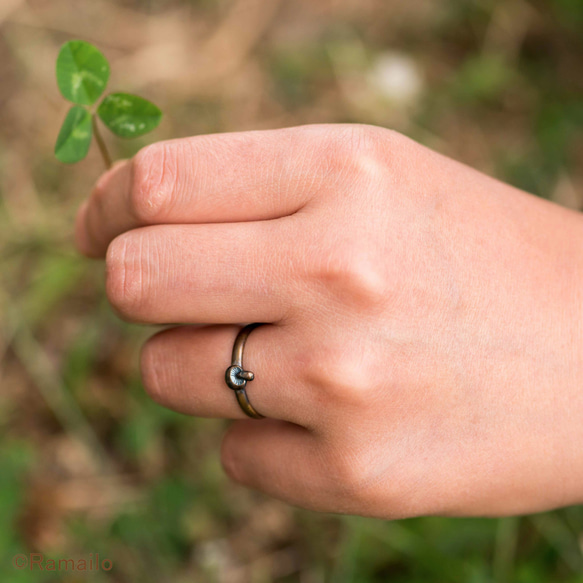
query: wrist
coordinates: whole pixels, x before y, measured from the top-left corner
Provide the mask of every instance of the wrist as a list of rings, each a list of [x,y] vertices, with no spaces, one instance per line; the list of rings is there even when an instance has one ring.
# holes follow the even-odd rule
[[[558,421],[561,426],[558,430],[563,434],[564,467],[561,475],[564,500],[562,505],[583,504],[583,425],[581,421],[583,417],[583,214],[570,211],[566,211],[569,221],[565,221],[565,254],[566,271],[565,284],[567,298],[564,311],[564,337],[561,343],[564,348],[564,358],[563,365],[566,375],[564,384],[557,383],[556,389],[559,394],[555,397],[560,400],[563,391],[569,403],[565,409],[567,416],[564,422]]]

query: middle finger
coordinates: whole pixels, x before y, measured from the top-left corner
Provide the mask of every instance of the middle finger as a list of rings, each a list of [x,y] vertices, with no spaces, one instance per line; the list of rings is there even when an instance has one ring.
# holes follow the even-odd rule
[[[194,225],[163,225],[146,227],[129,231],[118,237],[109,245],[106,262],[108,298],[116,310],[127,320],[148,323],[163,323],[172,322],[191,323],[280,322],[286,318],[293,304],[294,275],[291,268],[289,237],[290,216],[279,220],[221,224],[217,223]]]

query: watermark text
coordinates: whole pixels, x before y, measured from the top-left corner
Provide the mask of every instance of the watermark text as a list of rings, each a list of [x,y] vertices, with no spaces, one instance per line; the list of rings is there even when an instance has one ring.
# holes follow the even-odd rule
[[[13,567],[19,570],[42,571],[61,571],[82,572],[111,571],[113,564],[111,560],[106,558],[100,559],[99,554],[90,553],[87,557],[75,558],[50,558],[41,553],[31,553],[27,554],[18,554],[13,557],[12,561]]]

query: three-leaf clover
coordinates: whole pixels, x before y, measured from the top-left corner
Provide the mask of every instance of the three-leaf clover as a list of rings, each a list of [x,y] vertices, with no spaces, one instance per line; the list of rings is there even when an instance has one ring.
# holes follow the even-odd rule
[[[110,76],[110,67],[106,57],[94,46],[82,40],[73,40],[64,44],[57,59],[56,70],[57,83],[60,91],[65,98],[74,104],[69,111],[61,128],[55,147],[55,156],[64,163],[73,163],[81,161],[87,154],[94,134],[107,167],[111,166],[111,161],[97,123],[97,116],[116,135],[123,138],[133,138],[141,136],[153,130],[160,122],[162,114],[158,107],[145,99],[128,93],[113,93],[106,96],[93,112],[87,108],[94,105],[104,92]]]

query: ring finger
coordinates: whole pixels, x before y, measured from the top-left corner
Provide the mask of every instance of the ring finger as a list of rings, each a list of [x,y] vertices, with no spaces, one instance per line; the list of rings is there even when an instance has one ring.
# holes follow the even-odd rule
[[[247,418],[238,404],[234,393],[225,383],[225,371],[230,364],[232,347],[241,326],[234,325],[220,325],[216,326],[172,328],[156,334],[144,346],[141,357],[142,376],[146,391],[157,402],[164,406],[182,413],[202,417]],[[310,426],[310,397],[304,385],[298,381],[295,353],[298,342],[294,340],[293,325],[261,325],[252,331],[246,341],[243,357],[244,368],[254,372],[255,378],[247,383],[247,393],[252,406],[264,416],[289,421],[306,426]]]

